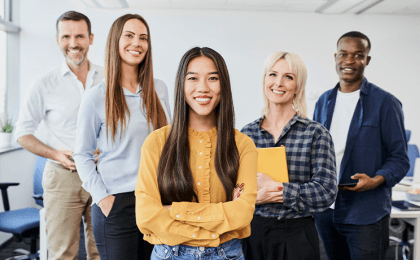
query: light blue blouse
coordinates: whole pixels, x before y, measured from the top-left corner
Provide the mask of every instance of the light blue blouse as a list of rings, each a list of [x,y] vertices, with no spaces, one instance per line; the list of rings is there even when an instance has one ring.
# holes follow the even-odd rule
[[[78,173],[83,183],[82,187],[92,195],[93,203],[98,204],[101,200],[109,195],[134,191],[136,184],[138,174],[142,145],[149,133],[153,131],[152,125],[148,124],[142,106],[141,90],[139,85],[136,95],[124,88],[123,89],[127,105],[130,111],[130,117],[127,116],[126,127],[120,138],[121,126],[118,129],[115,137],[115,144],[112,140],[110,130],[107,137],[105,123],[105,99],[106,87],[104,79],[100,84],[88,90],[85,94],[80,106],[77,123],[77,130],[75,147],[73,157],[75,161]],[[168,120],[169,124],[171,120],[167,87],[163,81],[155,79],[155,88]],[[98,147],[101,153],[97,164],[95,166],[93,152]]]

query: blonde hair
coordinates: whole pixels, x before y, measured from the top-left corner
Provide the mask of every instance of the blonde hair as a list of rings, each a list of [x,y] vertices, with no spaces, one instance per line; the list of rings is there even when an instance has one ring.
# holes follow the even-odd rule
[[[264,107],[262,111],[262,116],[263,118],[267,116],[270,110],[269,103],[265,91],[265,79],[268,72],[274,65],[277,61],[281,59],[285,59],[291,69],[297,78],[297,94],[293,101],[293,108],[301,118],[307,118],[307,108],[306,99],[305,88],[307,77],[307,72],[305,64],[301,58],[295,53],[287,52],[277,51],[268,56],[265,62],[262,80],[262,89],[263,93]]]

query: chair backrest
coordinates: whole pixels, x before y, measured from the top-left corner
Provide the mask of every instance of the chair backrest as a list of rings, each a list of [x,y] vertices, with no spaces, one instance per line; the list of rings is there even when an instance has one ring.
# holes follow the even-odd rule
[[[406,175],[406,176],[411,177],[414,175],[414,170],[415,166],[416,158],[420,157],[419,150],[417,146],[417,145],[412,144],[408,144],[408,155],[410,163],[410,168]],[[416,173],[419,174],[420,174],[420,173]]]
[[[42,196],[43,192],[42,181],[42,177],[44,169],[46,162],[47,159],[43,157],[39,156],[38,157],[35,167],[34,174],[34,180],[33,185],[34,191],[34,195],[38,196]],[[41,199],[35,199],[37,205],[43,206],[43,200]]]
[[[410,168],[406,175],[408,177],[413,177],[414,173],[416,158],[420,157],[419,149],[418,149],[417,145],[413,144],[409,144],[407,145],[408,151],[408,155],[410,164]],[[411,136],[411,132],[410,130],[406,130],[407,142],[409,142]],[[419,172],[418,174],[420,174]]]

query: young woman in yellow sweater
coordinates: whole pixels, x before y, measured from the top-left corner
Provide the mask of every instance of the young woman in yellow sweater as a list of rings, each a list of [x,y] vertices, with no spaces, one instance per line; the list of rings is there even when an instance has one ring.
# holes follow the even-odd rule
[[[175,106],[173,124],[151,133],[142,146],[139,175],[135,191],[136,199],[136,213],[137,225],[147,241],[155,245],[151,259],[243,259],[240,239],[250,236],[250,224],[254,211],[257,192],[256,174],[257,170],[257,151],[252,139],[234,129],[234,111],[229,77],[226,65],[220,54],[209,48],[200,48],[196,47],[188,51],[181,60],[177,74],[175,90]]]

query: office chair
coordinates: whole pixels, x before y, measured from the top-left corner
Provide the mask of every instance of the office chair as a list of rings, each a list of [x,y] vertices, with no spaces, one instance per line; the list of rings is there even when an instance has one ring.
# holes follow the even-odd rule
[[[34,208],[29,207],[23,209],[10,211],[9,201],[8,197],[7,188],[19,185],[19,183],[0,183],[0,187],[2,194],[3,204],[5,212],[0,213],[0,231],[13,234],[14,238],[20,243],[24,238],[30,238],[31,248],[29,254],[8,258],[9,259],[39,259],[39,255],[36,249],[37,245],[37,241],[39,234],[39,227],[40,223],[39,210]],[[18,250],[15,252],[22,252],[22,250]]]
[[[35,167],[33,179],[33,185],[34,193],[33,197],[35,200],[36,204],[37,204],[42,207],[43,207],[43,196],[42,198],[44,191],[42,185],[42,178],[44,169],[47,159],[43,157],[39,156],[38,157]]]
[[[400,245],[403,259],[410,259],[411,253],[410,249],[415,241],[413,240],[408,240],[408,232],[414,230],[414,227],[410,224],[401,219],[391,219],[390,224],[390,230],[391,230],[397,233],[402,234],[402,239],[397,238],[393,236],[389,236],[390,242],[395,243],[396,247],[395,255],[395,259],[398,259],[398,248]],[[416,159],[420,156],[418,147],[414,144],[407,144],[407,148],[408,148],[407,153],[409,158],[410,166],[409,170],[406,175],[406,177],[414,177],[414,171]],[[407,143],[410,141],[411,134],[411,130],[406,130]]]
[[[408,144],[407,146],[408,150],[409,151],[407,151],[410,163],[410,168],[406,175],[408,177],[414,177],[414,170],[416,159],[420,157],[419,149],[418,149],[417,145],[413,144]],[[409,141],[411,136],[411,132],[410,130],[406,130],[407,140],[408,143]]]

